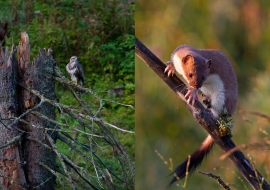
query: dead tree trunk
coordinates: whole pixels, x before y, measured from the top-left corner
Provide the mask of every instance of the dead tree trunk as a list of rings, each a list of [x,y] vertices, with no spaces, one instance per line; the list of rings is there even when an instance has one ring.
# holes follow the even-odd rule
[[[52,100],[56,98],[54,87],[54,81],[53,77],[54,71],[54,66],[55,62],[51,55],[49,50],[47,53],[45,49],[41,49],[40,53],[34,61],[30,64],[30,47],[28,35],[26,33],[22,33],[19,48],[19,72],[20,74],[19,81],[22,81],[22,89],[19,95],[21,106],[21,114],[26,112],[27,110],[31,109],[36,111],[53,120],[55,119],[55,114],[54,107],[36,96],[23,87],[25,86],[37,91],[45,97]],[[31,113],[25,116],[25,121],[29,123],[22,126],[22,130],[26,131],[25,137],[22,142],[23,156],[25,163],[26,161],[25,170],[27,183],[30,189],[53,189],[55,181],[55,176],[51,174],[48,170],[42,167],[39,163],[43,163],[53,170],[55,170],[55,164],[56,156],[53,150],[47,148],[42,144],[50,145],[46,137],[47,132],[51,135],[52,139],[56,140],[57,132],[47,131],[46,129],[54,128],[58,127],[50,122],[40,118]]]
[[[58,127],[49,121],[43,119],[32,113],[32,111],[38,112],[53,120],[55,119],[55,114],[54,107],[36,96],[28,90],[31,89],[36,91],[44,97],[52,100],[56,99],[53,76],[55,63],[49,50],[41,49],[40,53],[34,61],[30,64],[30,48],[29,39],[27,33],[23,32],[21,35],[21,39],[18,50],[18,64],[15,58],[15,52],[13,52],[10,59],[2,53],[1,57],[4,63],[0,64],[0,111],[1,119],[7,122],[0,122],[0,147],[9,143],[13,137],[17,137],[13,143],[5,148],[0,150],[0,168],[2,173],[0,180],[0,189],[54,189],[55,179],[54,175],[41,165],[45,165],[54,170],[56,165],[56,156],[45,134],[49,134],[52,139],[56,142],[57,133],[50,129]],[[17,118],[16,120],[12,116]]]
[[[0,189],[12,189],[17,190],[26,185],[25,176],[22,166],[22,161],[20,157],[18,143],[13,143],[16,141],[16,137],[20,137],[20,134],[18,130],[18,124],[10,126],[12,122],[11,117],[17,117],[18,106],[17,97],[16,83],[17,69],[17,62],[15,56],[16,51],[13,47],[11,55],[8,54],[8,48],[3,52],[1,47],[0,58],[0,117],[4,119],[2,121],[0,124],[0,146],[2,147],[5,145],[10,144],[10,145],[0,149]]]

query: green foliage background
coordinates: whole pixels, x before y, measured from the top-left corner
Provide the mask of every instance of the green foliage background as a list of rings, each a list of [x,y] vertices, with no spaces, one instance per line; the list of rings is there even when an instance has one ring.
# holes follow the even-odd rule
[[[244,1],[200,0],[172,0],[168,1],[162,0],[152,1],[136,0],[135,20],[136,24],[135,33],[138,38],[164,62],[169,60],[172,52],[177,46],[185,44],[204,49],[219,49],[227,55],[232,63],[237,75],[239,86],[239,98],[236,112],[234,116],[233,141],[238,145],[245,143],[249,146],[243,151],[251,160],[269,183],[269,146],[262,146],[269,137],[270,128],[269,120],[240,111],[259,111],[270,115],[269,99],[270,79],[269,75],[270,69],[269,48],[270,42],[270,27],[269,20],[270,2],[249,0]],[[169,158],[171,158],[174,168],[183,161],[186,157],[197,149],[207,134],[194,120],[184,105],[156,74],[143,63],[137,56],[135,59],[136,91],[136,189],[162,190],[166,188],[172,176],[167,176],[173,171],[169,169]],[[231,184],[231,189],[252,189],[229,159],[222,160],[218,159],[223,153],[216,145],[213,150],[198,170],[212,173],[221,177],[224,182]],[[184,181],[178,182],[178,187],[175,183],[170,189],[184,189],[196,190],[223,189],[220,185],[214,180],[195,172],[188,180],[186,188],[182,186]],[[164,157],[165,161],[156,154],[155,149]],[[257,143],[252,146],[247,143]]]
[[[37,56],[40,48],[51,48],[58,67],[66,74],[65,67],[69,61],[70,57],[74,55],[78,56],[79,62],[83,67],[85,75],[85,87],[90,88],[102,98],[110,99],[124,104],[128,104],[134,106],[135,92],[134,77],[134,5],[133,1],[113,0],[93,0],[89,1],[79,0],[65,0],[61,1],[45,0],[40,1],[28,0],[12,0],[10,1],[0,1],[0,22],[8,21],[9,25],[9,35],[6,39],[6,46],[10,47],[14,44],[18,45],[20,38],[20,32],[25,31],[28,33],[30,39],[31,53],[31,59]],[[103,104],[104,109],[99,116],[111,123],[126,130],[134,131],[134,110],[114,103],[107,102]],[[135,157],[135,145],[134,134],[126,134],[116,130],[112,130],[125,148],[133,162]],[[61,103],[76,106],[78,103],[62,84],[58,83],[56,85],[57,95]],[[110,160],[112,151],[105,149],[98,154],[103,160],[109,166],[121,177],[123,175],[116,160]],[[97,110],[99,106],[99,102],[90,95],[84,95],[84,99],[92,105],[92,110]],[[69,154],[69,149],[58,141],[57,145],[60,151],[76,159],[76,155]],[[119,97],[109,91],[118,86],[124,87],[123,94]],[[68,124],[75,126],[79,124],[72,120],[68,120]],[[125,188],[124,184],[116,184],[120,189]],[[87,163],[77,163],[82,166],[87,166]],[[65,121],[60,115],[57,119]],[[82,136],[79,137],[81,141],[85,141]],[[57,187],[61,188],[58,183]]]

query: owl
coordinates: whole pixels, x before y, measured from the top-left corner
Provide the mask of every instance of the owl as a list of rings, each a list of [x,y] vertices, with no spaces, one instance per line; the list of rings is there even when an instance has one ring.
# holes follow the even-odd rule
[[[67,74],[68,73],[71,78],[72,81],[76,84],[78,84],[83,85],[84,83],[84,76],[82,67],[78,62],[77,56],[73,56],[70,58],[70,62],[66,65]]]

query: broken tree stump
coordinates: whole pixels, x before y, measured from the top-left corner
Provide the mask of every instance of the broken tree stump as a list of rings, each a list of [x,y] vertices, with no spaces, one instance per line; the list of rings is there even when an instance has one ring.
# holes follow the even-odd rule
[[[22,32],[18,50],[18,62],[15,57],[16,51],[14,47],[12,53],[8,56],[8,50],[1,51],[0,60],[0,114],[1,118],[0,129],[0,174],[0,189],[54,189],[55,181],[55,176],[47,169],[40,165],[40,162],[54,171],[56,166],[56,156],[46,136],[47,133],[55,143],[57,136],[57,132],[51,129],[58,128],[55,124],[32,113],[32,111],[38,112],[52,120],[56,117],[54,106],[35,95],[33,92],[37,92],[45,98],[52,100],[56,100],[54,76],[54,72],[55,62],[51,54],[51,50],[41,49],[39,54],[31,64],[30,57],[30,49],[29,38],[26,32]]]

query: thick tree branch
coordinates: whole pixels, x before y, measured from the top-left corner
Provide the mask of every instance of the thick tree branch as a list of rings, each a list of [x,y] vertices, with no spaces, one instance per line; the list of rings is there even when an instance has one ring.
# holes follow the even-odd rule
[[[214,120],[199,101],[196,101],[195,105],[193,106],[187,103],[184,97],[186,92],[186,87],[182,81],[176,76],[171,77],[167,77],[164,72],[165,64],[156,57],[137,37],[135,40],[135,49],[136,55],[146,63],[166,84],[177,94],[179,98],[181,98],[186,105],[188,109],[192,114],[196,122],[202,126],[211,136],[216,144],[225,152],[228,151],[236,146],[232,140],[232,139],[226,136],[224,137],[220,137],[219,132],[219,128],[216,121]],[[258,171],[254,171],[254,169],[248,159],[246,159],[244,155],[241,151],[237,150],[230,155],[229,156],[230,160],[234,163],[240,172],[243,176],[250,184],[254,189],[260,189],[261,186],[265,190],[270,189],[269,185],[264,179]]]

